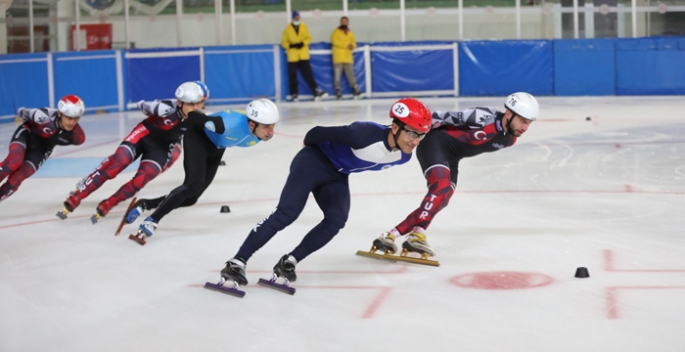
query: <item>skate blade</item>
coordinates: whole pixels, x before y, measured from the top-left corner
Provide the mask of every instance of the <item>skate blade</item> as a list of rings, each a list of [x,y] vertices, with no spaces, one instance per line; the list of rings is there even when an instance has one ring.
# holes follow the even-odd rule
[[[136,242],[142,246],[146,244],[146,241],[144,237],[141,238],[141,237],[131,234],[130,234],[128,238]]]
[[[137,200],[137,197],[133,197],[133,198],[122,218],[122,219],[115,233],[115,237],[119,235],[123,227],[126,223],[126,219],[128,214],[134,206]]]
[[[439,267],[440,263],[437,261],[430,260],[403,256],[399,256],[390,254],[378,254],[366,251],[358,250],[355,254],[362,256],[375,259],[397,262],[399,261],[423,265]]]
[[[96,224],[101,217],[100,215],[96,213],[97,214],[95,214],[91,216],[91,220],[92,224]]]
[[[232,288],[226,287],[222,285],[215,284],[213,283],[207,282],[204,286],[204,288],[228,294],[239,298],[243,298],[245,296],[245,292]]]
[[[68,212],[62,211],[58,211],[56,214],[56,216],[62,220],[65,220],[67,218],[68,214]]]
[[[260,277],[258,284],[263,286],[277,290],[287,294],[294,295],[296,291],[296,289],[286,285],[280,284],[274,281],[262,279]]]

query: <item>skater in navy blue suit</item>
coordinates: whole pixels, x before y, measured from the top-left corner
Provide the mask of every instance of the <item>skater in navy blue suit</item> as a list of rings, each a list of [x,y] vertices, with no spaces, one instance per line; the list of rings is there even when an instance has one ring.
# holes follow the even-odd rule
[[[221,273],[223,279],[230,280],[239,285],[247,285],[244,269],[249,258],[275,235],[295,221],[304,208],[310,192],[315,199],[324,214],[324,219],[308,233],[295,249],[281,258],[274,268],[274,274],[291,282],[296,281],[295,265],[328,243],[346,224],[350,208],[350,196],[348,178],[350,173],[372,170],[380,170],[409,161],[413,150],[431,127],[431,114],[428,108],[418,100],[407,98],[395,102],[390,110],[391,126],[385,126],[372,122],[355,122],[349,125],[333,127],[314,126],[305,136],[304,147],[295,157],[290,167],[290,174],[284,187],[276,210],[254,227],[235,256],[227,262]]]

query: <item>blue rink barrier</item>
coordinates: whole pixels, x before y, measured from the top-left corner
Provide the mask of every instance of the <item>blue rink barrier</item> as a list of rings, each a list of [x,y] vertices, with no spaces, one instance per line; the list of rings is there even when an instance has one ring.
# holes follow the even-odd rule
[[[616,41],[616,94],[623,95],[666,95],[685,94],[685,38],[656,38],[624,39]]]
[[[554,95],[554,72],[553,45],[551,40],[505,40],[503,41],[482,41],[462,42],[459,46],[459,57],[460,95],[469,96],[505,96],[517,91],[524,91],[536,95]]]
[[[536,95],[578,96],[583,95],[664,95],[685,94],[685,36],[631,39],[531,40],[471,41],[458,42],[438,41],[378,43],[360,43],[353,53],[355,77],[361,89],[369,97],[431,96],[504,96],[516,91],[526,91]],[[265,97],[280,101],[289,93],[286,55],[280,45],[235,46],[56,53],[0,55],[0,121],[12,121],[18,107],[55,107],[57,100],[64,94],[76,94],[82,97],[89,112],[93,110],[121,111],[134,107],[136,101],[172,98],[176,87],[184,81],[204,80],[211,89],[209,104],[246,102],[258,97]],[[315,43],[310,46],[311,63],[317,85],[330,94],[334,94],[331,43]],[[309,95],[312,91],[299,75],[298,82],[300,95]],[[351,94],[351,89],[344,74],[342,80],[343,94]]]
[[[54,104],[54,100],[50,100],[50,87],[49,83],[52,74],[51,55],[46,53],[34,54],[4,55],[0,56],[0,121],[13,121],[18,107],[42,107]]]
[[[117,69],[117,61],[121,59],[121,53],[117,51],[98,51],[96,52],[83,52],[57,53],[53,54],[54,80],[54,91],[56,100],[67,94],[76,94],[84,101],[87,110],[117,111],[123,108],[123,98],[118,89],[118,82],[123,78],[121,70]]]
[[[202,51],[198,48],[180,48],[176,49],[158,49],[130,50],[125,53],[127,72],[127,99],[131,104],[141,100],[149,100],[173,98],[176,87],[187,81],[201,80],[201,63]]]
[[[610,39],[567,39],[567,40],[554,40],[554,94],[558,96],[570,96],[589,95],[598,96],[615,94],[616,67],[615,62],[615,41]]]
[[[209,103],[245,102],[260,97],[264,97],[272,99],[276,99],[276,56],[281,55],[280,50],[275,49],[273,45],[253,45],[249,46],[225,46],[206,48],[204,52],[204,58],[205,74],[204,81],[210,89],[210,96]]]

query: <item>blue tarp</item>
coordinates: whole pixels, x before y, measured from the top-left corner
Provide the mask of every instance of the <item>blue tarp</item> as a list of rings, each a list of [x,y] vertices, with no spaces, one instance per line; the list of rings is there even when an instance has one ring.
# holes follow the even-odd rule
[[[127,58],[127,86],[128,94],[127,98],[129,102],[136,102],[140,100],[149,100],[169,98],[173,98],[176,87],[184,82],[189,81],[200,80],[201,76],[200,71],[200,55],[194,55],[192,56],[154,57],[150,58]],[[196,48],[182,48],[178,49],[129,50],[129,53],[159,53],[178,52],[194,50],[199,50]]]
[[[505,40],[503,41],[477,41],[461,42],[459,46],[459,55],[460,95],[467,96],[505,96],[517,91],[524,91],[536,95],[554,95],[554,75],[553,46],[551,40]]]
[[[29,54],[7,55],[0,56],[0,105],[0,116],[10,115],[14,115],[19,107],[27,107],[32,108],[49,106],[49,98],[47,56],[44,52],[39,54]]]
[[[642,38],[640,39],[621,39],[616,41],[616,95],[666,95],[685,94],[685,38]]]
[[[116,62],[116,51],[88,51],[90,52],[66,53],[55,53],[53,57],[55,96],[56,101],[66,94],[77,94],[84,102],[87,109],[107,107],[111,108],[118,105]]]
[[[205,69],[205,82],[210,88],[210,102],[217,100],[225,103],[228,98],[232,101],[251,100],[258,97],[275,97],[274,74],[274,57],[272,45],[252,46],[227,46],[207,48],[204,55]]]
[[[375,44],[371,48],[371,67],[373,92],[399,92],[445,90],[455,90],[454,76],[453,49],[429,49],[421,50],[409,49],[401,51],[375,51],[374,48],[385,47],[393,47],[398,50],[403,46],[424,46],[428,48],[432,46],[452,43],[424,42],[416,42],[399,45],[395,43]]]
[[[563,39],[565,40],[554,40],[554,94],[560,96],[597,95],[615,95],[615,81],[616,77],[614,40],[608,39]]]

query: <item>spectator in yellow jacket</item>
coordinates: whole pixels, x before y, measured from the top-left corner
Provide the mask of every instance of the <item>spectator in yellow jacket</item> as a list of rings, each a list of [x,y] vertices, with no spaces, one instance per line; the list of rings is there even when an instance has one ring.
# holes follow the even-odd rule
[[[354,33],[348,27],[349,21],[348,17],[343,16],[340,20],[340,26],[333,31],[331,38],[334,72],[334,85],[336,97],[338,100],[342,98],[341,83],[342,72],[344,71],[350,86],[353,90],[353,94],[355,99],[359,98],[361,94],[357,86],[353,65],[354,61],[353,56],[353,51],[357,46]]]
[[[329,94],[319,88],[314,79],[310,63],[309,46],[312,40],[311,35],[305,23],[300,21],[300,15],[298,11],[292,11],[292,20],[284,31],[282,37],[281,43],[287,54],[289,87],[290,92],[289,101],[298,101],[298,91],[297,70],[299,69],[318,102]]]

